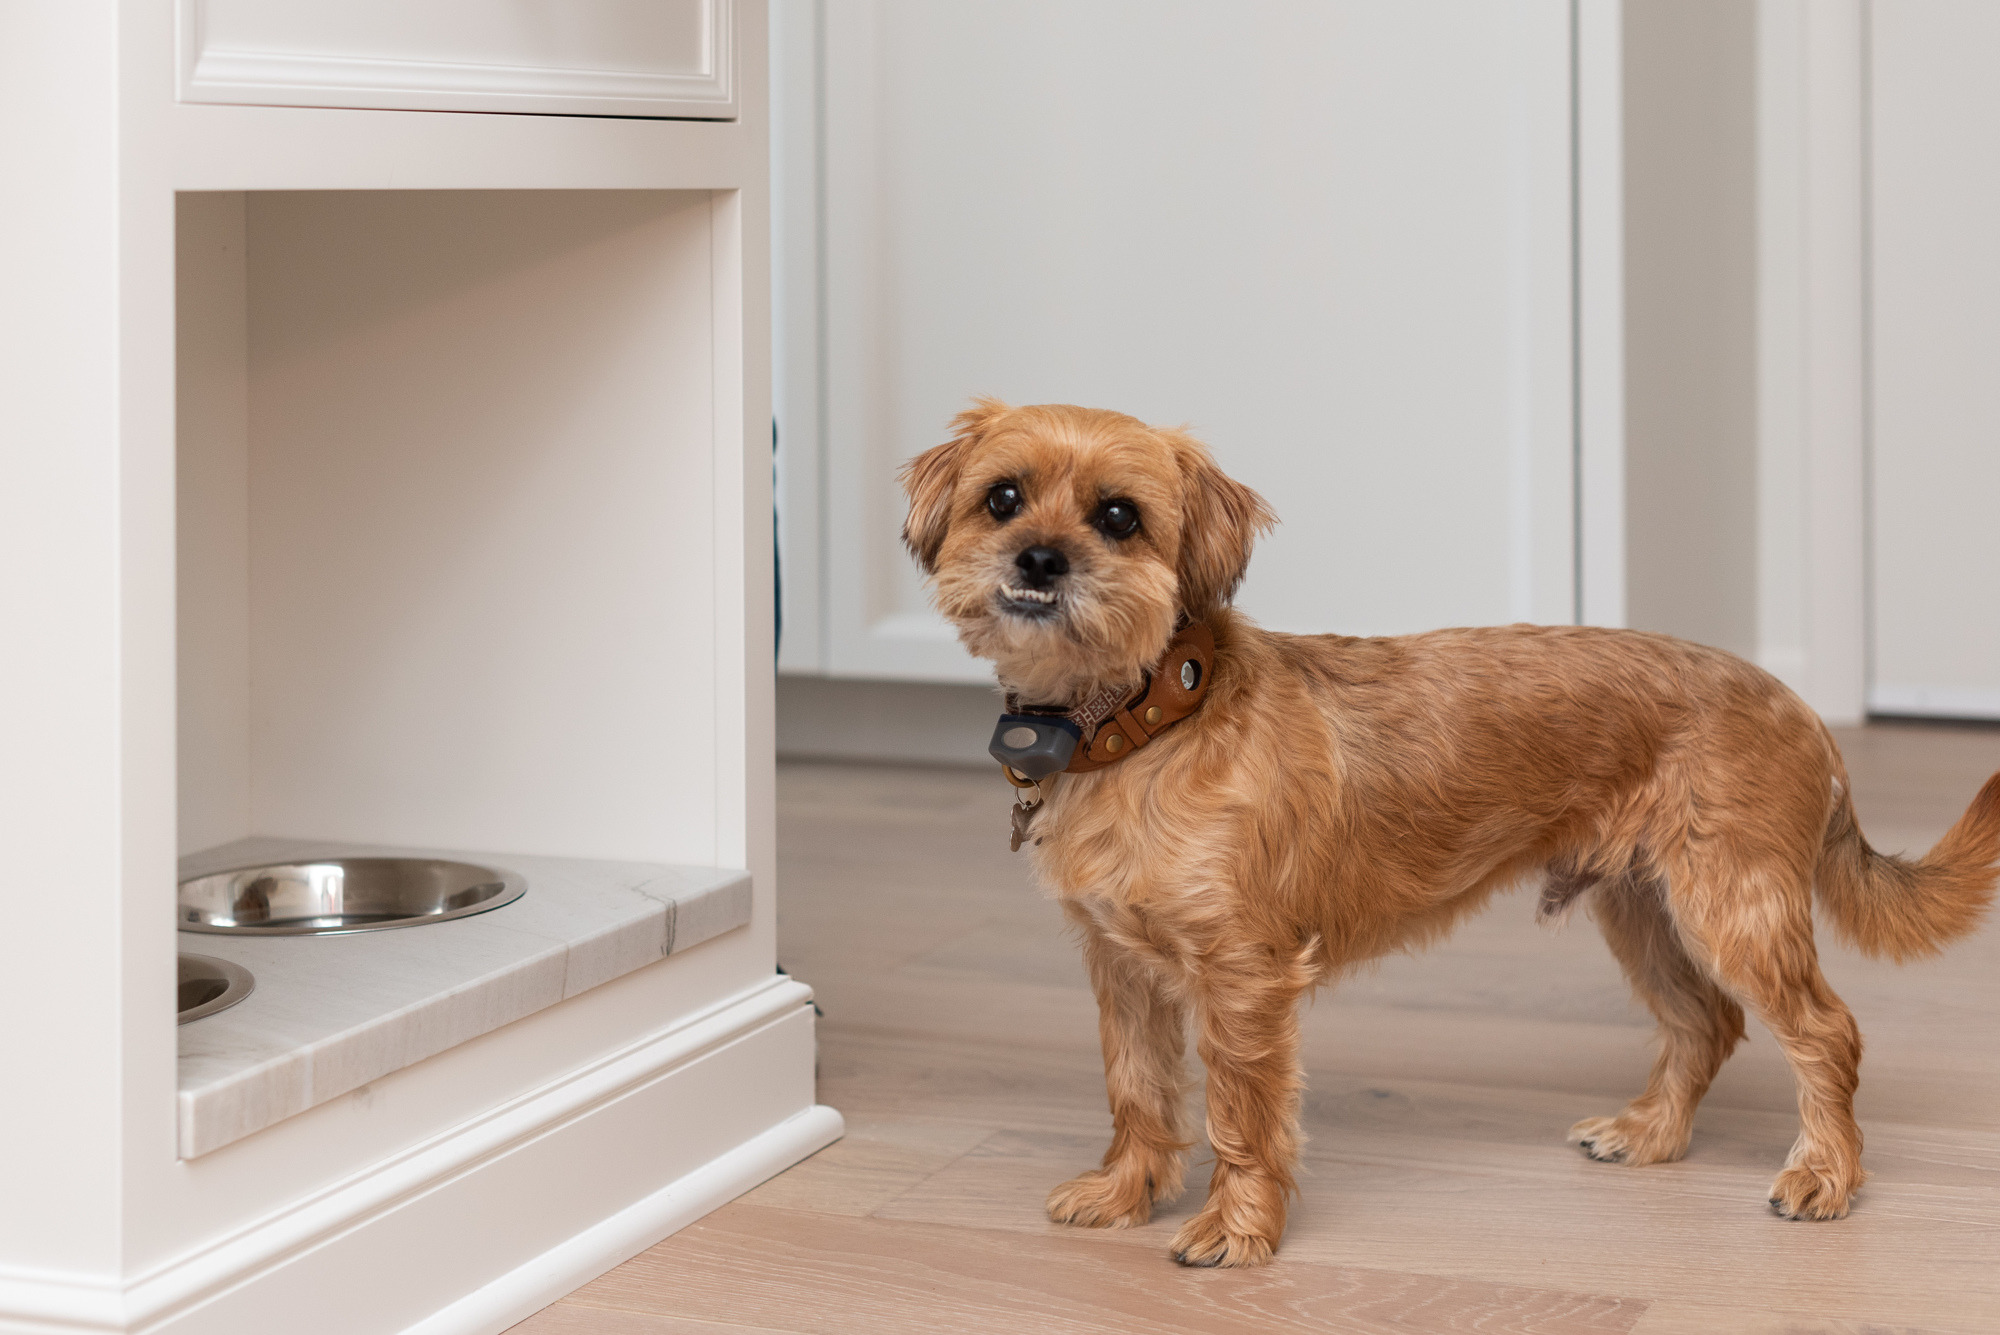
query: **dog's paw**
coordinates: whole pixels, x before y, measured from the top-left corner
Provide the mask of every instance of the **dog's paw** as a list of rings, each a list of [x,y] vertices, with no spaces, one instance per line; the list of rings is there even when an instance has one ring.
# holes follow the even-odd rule
[[[1220,1212],[1205,1209],[1181,1227],[1170,1246],[1170,1254],[1177,1263],[1193,1267],[1254,1267],[1269,1263],[1276,1249],[1276,1239],[1255,1234],[1231,1230],[1225,1226]]]
[[[1690,1137],[1686,1131],[1635,1115],[1628,1111],[1615,1117],[1584,1118],[1570,1129],[1567,1139],[1580,1147],[1587,1156],[1595,1160],[1632,1166],[1677,1160],[1686,1153]]]
[[[1803,1220],[1832,1220],[1846,1216],[1861,1182],[1858,1170],[1844,1173],[1823,1164],[1807,1161],[1787,1166],[1773,1182],[1767,1202],[1775,1213],[1786,1219]]]
[[[1124,1228],[1144,1225],[1150,1218],[1154,1196],[1151,1179],[1144,1175],[1098,1168],[1062,1183],[1051,1191],[1046,1202],[1047,1215],[1053,1222],[1088,1227]]]

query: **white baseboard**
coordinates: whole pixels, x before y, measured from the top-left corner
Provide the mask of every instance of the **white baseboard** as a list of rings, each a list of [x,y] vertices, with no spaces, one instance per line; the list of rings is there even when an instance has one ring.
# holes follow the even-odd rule
[[[839,1137],[840,1115],[814,1103],[814,1039],[809,987],[781,978],[710,1013],[585,1067],[318,1196],[120,1286],[73,1277],[13,1275],[0,1282],[0,1333],[10,1335],[388,1335],[489,1335],[527,1315]]]
[[[836,1140],[845,1132],[841,1114],[824,1105],[814,1105],[629,1208],[544,1253],[449,1307],[407,1328],[403,1335],[495,1335]]]
[[[1947,719],[1984,720],[2000,720],[2000,689],[1984,688],[1945,687],[1890,683],[1873,685],[1868,692],[1868,709],[1871,714]]]
[[[865,760],[993,766],[987,748],[1002,705],[993,685],[836,679],[785,674],[777,678],[777,746],[780,757]]]

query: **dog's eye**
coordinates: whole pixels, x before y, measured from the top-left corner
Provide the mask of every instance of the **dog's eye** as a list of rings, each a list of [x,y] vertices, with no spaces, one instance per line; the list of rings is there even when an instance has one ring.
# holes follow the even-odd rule
[[[1139,511],[1135,503],[1128,499],[1118,498],[1101,503],[1094,518],[1094,524],[1100,531],[1115,539],[1128,538],[1138,530],[1140,521]]]
[[[1020,487],[1013,481],[1003,481],[990,488],[987,495],[987,508],[995,518],[1004,521],[1018,512],[1024,502]]]

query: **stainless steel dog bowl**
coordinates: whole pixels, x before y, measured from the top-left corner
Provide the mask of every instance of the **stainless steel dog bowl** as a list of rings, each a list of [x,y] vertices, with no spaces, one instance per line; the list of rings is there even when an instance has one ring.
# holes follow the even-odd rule
[[[496,868],[439,859],[384,857],[344,857],[228,870],[182,881],[178,890],[179,924],[182,931],[242,935],[297,935],[350,933],[444,921],[498,908],[521,897],[528,887],[518,875]]]
[[[237,964],[213,957],[194,954],[180,954],[178,958],[178,1023],[185,1024],[227,1009],[248,997],[254,989],[254,979],[250,972]]]

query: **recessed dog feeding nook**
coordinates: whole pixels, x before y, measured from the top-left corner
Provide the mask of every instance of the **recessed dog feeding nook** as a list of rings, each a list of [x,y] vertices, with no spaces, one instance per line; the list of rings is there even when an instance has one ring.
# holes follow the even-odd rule
[[[36,160],[70,165],[7,217],[12,327],[44,331],[11,354],[39,445],[30,472],[0,477],[0,556],[37,583],[9,603],[8,698],[38,702],[34,728],[2,758],[22,883],[64,885],[65,912],[5,943],[7,986],[68,999],[20,1034],[14,1075],[50,1097],[7,1101],[8,1143],[29,1147],[0,1216],[0,1325],[22,1330],[493,1333],[838,1136],[839,1115],[814,1104],[811,991],[774,970],[763,18],[760,6],[705,0],[581,7],[558,32],[484,0],[353,6],[333,25],[312,6],[185,0],[179,6],[53,7],[0,93],[17,123],[47,125]]]
[[[254,1004],[180,1034],[178,1148],[196,1157],[467,1040],[749,923],[753,902],[748,874],[726,869],[511,855],[508,871],[469,861],[477,855],[413,856],[407,850],[250,838],[181,860],[180,930],[204,933],[203,952],[263,982]]]

